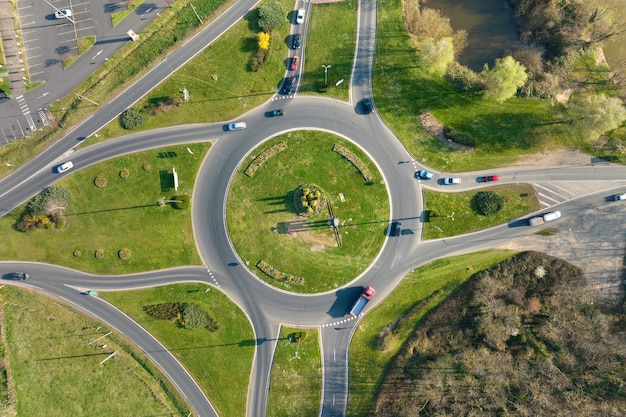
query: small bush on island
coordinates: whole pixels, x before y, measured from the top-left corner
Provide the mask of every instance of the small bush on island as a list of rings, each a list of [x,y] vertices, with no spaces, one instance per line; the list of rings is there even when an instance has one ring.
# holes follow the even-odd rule
[[[184,195],[179,195],[172,197],[173,204],[174,208],[182,210],[182,209],[186,209],[189,208],[190,202],[190,198],[188,195],[182,194]]]
[[[324,191],[318,186],[314,184],[300,185],[294,192],[294,198],[293,203],[299,216],[310,216],[319,212],[321,208],[325,206],[326,200]]]
[[[480,214],[485,216],[497,213],[503,209],[505,201],[504,198],[497,193],[493,191],[479,191],[474,197],[474,202],[476,206],[479,213]]]
[[[141,110],[134,108],[129,108],[123,112],[120,116],[120,124],[123,129],[130,130],[136,128],[142,125],[145,121],[145,114]]]

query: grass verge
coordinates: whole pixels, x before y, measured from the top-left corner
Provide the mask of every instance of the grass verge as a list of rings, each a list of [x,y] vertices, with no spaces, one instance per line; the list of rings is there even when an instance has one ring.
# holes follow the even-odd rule
[[[135,0],[128,4],[126,9],[118,12],[111,13],[111,18],[112,26],[114,27],[118,24],[127,16],[136,9],[139,5],[143,3],[143,0]]]
[[[356,43],[357,2],[353,0],[347,0],[335,3],[314,4],[311,10],[307,30],[306,45],[306,59],[304,71],[299,90],[302,93],[313,93],[336,98],[347,101],[349,97],[349,90]],[[324,93],[319,92],[324,83],[324,70],[322,65],[331,65],[328,69],[328,90]],[[336,85],[340,80],[344,80],[340,84]]]
[[[272,366],[266,414],[273,417],[306,416],[313,416],[319,413],[321,398],[322,381],[321,356],[317,329],[306,329],[282,327],[274,355]]]
[[[518,183],[485,187],[465,192],[457,192],[443,193],[424,189],[424,209],[429,220],[425,222],[422,235],[423,239],[433,239],[453,236],[484,229],[505,223],[540,209],[538,198],[533,196],[534,190],[531,184]],[[505,199],[504,208],[496,214],[484,216],[477,213],[473,200],[474,195],[480,191],[494,191]]]
[[[77,313],[69,308],[39,294],[6,285],[2,290],[3,332],[5,336],[6,360],[10,374],[9,386],[16,415],[56,416],[67,415],[98,415],[117,416],[140,415],[167,415],[186,416],[190,410],[174,388],[145,356],[129,345],[125,339],[114,332],[96,343],[89,342],[111,331],[106,326]],[[115,357],[100,363],[114,352],[118,353]]]
[[[220,416],[244,416],[246,412],[246,400],[248,383],[255,346],[253,331],[244,313],[221,292],[204,284],[196,283],[166,286],[132,291],[100,293],[101,297],[118,307],[145,328],[162,343],[189,371],[208,397]],[[144,306],[158,304],[175,302],[196,303],[218,322],[219,328],[215,333],[204,329],[191,330],[178,326],[170,320],[160,320],[149,315],[143,310]]]
[[[170,204],[160,208],[156,201],[163,196],[167,199],[179,194],[191,194],[198,169],[211,143],[196,143],[146,151],[106,161],[77,172],[56,184],[70,190],[73,200],[71,208],[64,211],[65,225],[62,229],[39,229],[26,233],[18,231],[14,226],[26,212],[26,204],[0,218],[0,229],[6,231],[0,243],[0,251],[3,259],[45,262],[61,265],[93,273],[110,274],[136,272],[159,269],[179,265],[199,265],[201,261],[195,247],[190,210],[177,210]],[[118,251],[123,248],[131,249],[131,258],[125,261],[119,258]],[[174,191],[172,170],[175,166],[179,179],[179,191]],[[99,188],[94,184],[97,177],[106,179],[106,186]],[[123,169],[128,170],[129,178],[123,178],[119,175]],[[104,253],[101,259],[94,255],[99,249]]]
[[[95,43],[96,39],[97,38],[93,35],[77,39],[78,54],[63,60],[63,65],[64,69],[67,68],[81,56],[85,52]]]
[[[390,211],[386,188],[376,167],[356,146],[328,133],[297,131],[275,138],[263,144],[245,159],[233,179],[227,201],[227,225],[233,244],[239,255],[260,278],[273,285],[296,292],[307,293],[326,291],[342,286],[360,273],[371,263],[383,244]],[[325,191],[340,222],[339,232],[343,246],[337,247],[332,229],[328,226],[329,215],[325,203],[317,214],[304,218],[297,215],[294,205],[294,190],[302,184],[315,184]],[[375,178],[366,184],[360,173],[347,159],[332,151],[334,143],[340,143],[360,157]],[[287,149],[270,157],[251,178],[244,174],[245,169],[260,152],[281,141],[287,142]],[[276,270],[304,279],[304,286],[293,285],[271,278],[254,266],[262,259]],[[341,201],[340,194],[344,195],[345,201]]]
[[[347,415],[355,417],[370,414],[385,372],[393,358],[418,325],[423,316],[453,293],[456,289],[476,272],[490,267],[515,254],[511,251],[491,250],[435,261],[416,269],[407,276],[387,299],[366,315],[355,332],[350,346],[349,377],[349,394]],[[390,329],[391,335],[385,342],[384,351],[379,348],[385,328]]]

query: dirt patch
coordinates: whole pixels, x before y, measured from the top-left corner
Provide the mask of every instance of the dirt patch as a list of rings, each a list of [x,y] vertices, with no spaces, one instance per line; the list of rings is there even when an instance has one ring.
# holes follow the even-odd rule
[[[435,136],[441,143],[448,147],[459,151],[468,152],[473,152],[474,149],[472,147],[463,145],[455,142],[448,138],[445,134],[444,129],[445,127],[434,115],[427,111],[425,111],[420,114],[420,124],[424,130]]]
[[[543,252],[549,255],[563,259],[581,268],[584,272],[588,288],[598,293],[605,300],[615,300],[623,294],[623,281],[625,277],[624,257],[625,253],[625,235],[623,227],[623,220],[626,215],[626,204],[608,204],[603,206],[581,212],[576,218],[563,218],[555,225],[558,232],[551,236],[531,235],[507,244],[505,248],[515,250],[533,250]]]
[[[327,248],[336,246],[336,242],[333,236],[323,233],[321,229],[317,230],[312,230],[304,228],[290,228],[290,232],[286,235],[290,238],[299,240],[302,243],[306,245],[311,244],[311,251],[322,252]]]
[[[571,150],[557,149],[538,153],[520,156],[518,160],[514,165],[517,166],[557,166],[590,164],[593,158],[592,156],[576,150]]]

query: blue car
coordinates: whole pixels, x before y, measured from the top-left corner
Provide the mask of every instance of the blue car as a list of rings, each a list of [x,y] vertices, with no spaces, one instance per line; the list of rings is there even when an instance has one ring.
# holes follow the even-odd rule
[[[415,178],[420,179],[430,179],[433,177],[433,173],[429,172],[425,170],[415,171]]]

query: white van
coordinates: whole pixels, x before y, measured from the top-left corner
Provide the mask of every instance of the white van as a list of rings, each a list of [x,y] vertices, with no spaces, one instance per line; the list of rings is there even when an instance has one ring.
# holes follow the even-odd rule
[[[230,123],[228,126],[228,130],[231,131],[237,130],[241,130],[246,128],[246,123],[244,122],[237,122],[233,123]]]
[[[548,222],[549,221],[555,220],[561,217],[561,215],[560,211],[553,211],[555,212],[550,212],[543,215],[543,217],[544,221]]]

